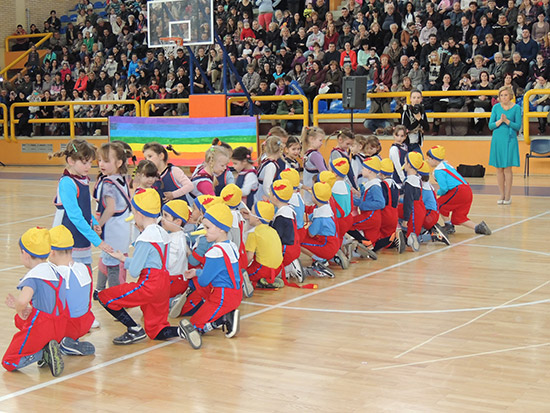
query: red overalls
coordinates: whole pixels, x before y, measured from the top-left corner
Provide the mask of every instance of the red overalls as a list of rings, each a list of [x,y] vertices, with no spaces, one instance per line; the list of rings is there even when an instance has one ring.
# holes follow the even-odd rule
[[[407,223],[407,230],[406,236],[407,238],[413,231],[417,236],[421,234],[424,221],[426,215],[426,211],[424,203],[422,197],[422,190],[420,187],[420,196],[418,200],[413,200],[413,209]],[[398,207],[399,218],[404,219],[404,214],[403,205],[401,202]]]
[[[232,281],[234,288],[220,287],[214,287],[210,285],[203,287],[198,284],[198,282],[194,282],[196,289],[188,298],[188,302],[193,295],[201,297],[204,301],[198,311],[191,317],[190,322],[198,329],[203,329],[206,323],[212,322],[218,319],[224,315],[238,308],[242,300],[242,291],[240,287],[237,283],[232,264],[229,257],[223,248],[215,244],[212,248],[217,248],[221,250],[227,270]],[[184,310],[181,311],[185,314]]]
[[[387,186],[388,198],[388,202],[386,206],[381,210],[381,222],[379,238],[384,238],[391,237],[396,231],[397,226],[398,222],[398,209],[393,207],[392,207],[394,200],[392,197],[392,192],[389,186],[389,184],[382,180],[382,184]]]
[[[60,277],[56,288],[50,280],[41,280],[47,284],[55,291],[56,303],[51,314],[33,308],[27,319],[23,320],[19,315],[15,315],[15,325],[20,331],[16,332],[2,359],[2,364],[6,370],[11,371],[15,370],[19,365],[21,358],[35,354],[41,350],[52,340],[61,341],[65,335],[65,331],[68,317],[68,310],[65,305],[60,299],[59,294],[60,289],[65,287],[64,280]]]
[[[168,322],[170,283],[168,270],[166,268],[167,254],[168,244],[164,249],[164,255],[158,243],[150,243],[158,252],[161,258],[162,264],[162,269],[148,268],[144,268],[136,282],[131,282],[103,290],[98,295],[99,301],[109,308],[116,311],[125,308],[140,307],[143,313],[145,330],[150,339],[154,339],[163,328],[170,326]]]
[[[473,200],[473,196],[471,188],[467,182],[457,176],[453,173],[446,169],[443,170],[462,183],[437,199],[440,214],[446,217],[451,216],[451,223],[454,225],[459,225],[469,221],[468,214]]]
[[[86,267],[89,273],[92,283],[90,286],[90,298],[88,312],[80,317],[74,318],[70,317],[70,313],[71,312],[67,311],[68,314],[67,321],[65,336],[77,340],[89,332],[92,324],[95,318],[92,312],[93,288],[93,279],[91,271],[89,267]]]
[[[382,222],[381,219],[381,210],[366,210],[361,212],[356,216],[354,216],[354,220],[353,229],[362,231],[365,238],[374,244],[380,237],[380,230]],[[368,188],[363,195],[363,200],[365,199],[368,192]]]

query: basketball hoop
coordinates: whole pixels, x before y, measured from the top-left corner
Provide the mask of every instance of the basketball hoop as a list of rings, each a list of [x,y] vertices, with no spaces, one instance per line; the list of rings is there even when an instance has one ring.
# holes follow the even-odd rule
[[[169,54],[176,56],[177,49],[183,47],[183,38],[177,37],[160,37],[159,40],[161,45],[164,50],[165,55],[168,59]]]

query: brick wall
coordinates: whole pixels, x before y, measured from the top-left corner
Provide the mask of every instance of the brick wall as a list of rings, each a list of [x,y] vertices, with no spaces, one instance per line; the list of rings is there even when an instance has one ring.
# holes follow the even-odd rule
[[[0,67],[4,66],[4,45],[5,37],[13,34],[18,24],[22,24],[26,31],[28,30],[27,23],[27,19],[25,9],[30,10],[30,24],[34,23],[42,32],[43,23],[49,16],[50,10],[55,9],[58,17],[65,14],[77,4],[79,0],[58,0],[54,1],[40,0],[1,0],[0,2],[2,5],[0,12]]]

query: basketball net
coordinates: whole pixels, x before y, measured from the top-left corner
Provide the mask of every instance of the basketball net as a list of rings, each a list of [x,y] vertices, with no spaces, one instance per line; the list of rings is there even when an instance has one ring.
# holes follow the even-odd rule
[[[165,56],[167,57],[171,54],[174,56],[176,56],[177,49],[183,47],[183,38],[177,37],[162,37],[158,39],[164,50]]]

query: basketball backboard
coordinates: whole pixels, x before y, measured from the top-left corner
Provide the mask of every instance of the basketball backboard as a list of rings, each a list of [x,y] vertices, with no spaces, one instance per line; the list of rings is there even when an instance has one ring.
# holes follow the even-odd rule
[[[163,47],[159,38],[172,37],[179,37],[184,39],[186,46],[211,44],[214,42],[213,17],[213,0],[154,0],[147,3],[149,23],[148,26],[148,43],[149,47]]]

